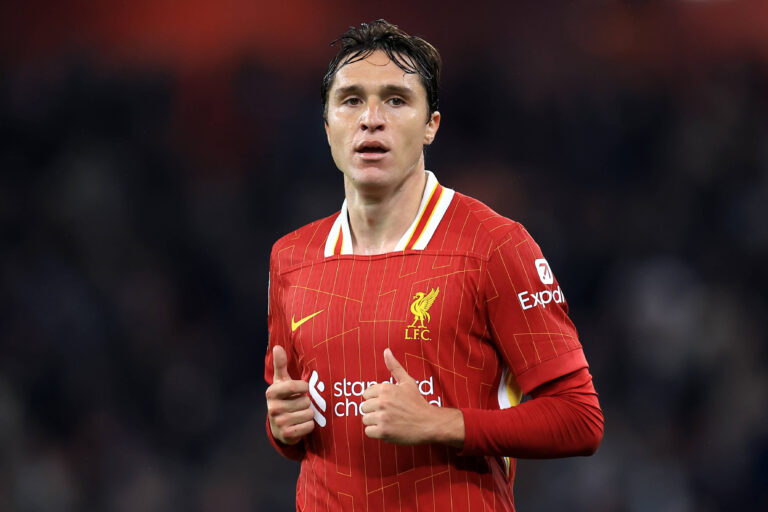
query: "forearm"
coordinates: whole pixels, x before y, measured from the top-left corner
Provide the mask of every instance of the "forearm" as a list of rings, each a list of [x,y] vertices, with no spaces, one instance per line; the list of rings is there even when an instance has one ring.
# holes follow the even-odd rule
[[[426,432],[426,442],[444,444],[460,449],[464,446],[465,432],[464,418],[461,410],[452,408],[442,408],[435,406],[429,406],[434,408],[431,421],[427,422],[428,428]]]
[[[508,409],[496,410],[462,409],[465,434],[462,455],[494,455],[521,458],[553,458],[580,455],[590,455],[595,452],[602,438],[603,428],[603,416],[587,368],[532,391],[533,399]]]

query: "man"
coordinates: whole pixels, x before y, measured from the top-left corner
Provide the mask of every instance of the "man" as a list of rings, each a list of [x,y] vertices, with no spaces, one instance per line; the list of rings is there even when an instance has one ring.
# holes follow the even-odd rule
[[[266,361],[267,433],[280,454],[302,462],[296,497],[297,510],[514,510],[512,491],[516,457],[556,457],[593,454],[602,437],[603,418],[576,330],[568,318],[565,298],[537,244],[520,224],[498,215],[483,204],[439,184],[434,174],[425,170],[424,148],[435,139],[441,120],[438,108],[439,54],[430,44],[380,19],[345,32],[322,86],[325,128],[334,161],[343,174],[346,198],[339,213],[312,223],[282,238],[273,247],[270,266],[269,345]],[[534,397],[520,404],[523,393]]]

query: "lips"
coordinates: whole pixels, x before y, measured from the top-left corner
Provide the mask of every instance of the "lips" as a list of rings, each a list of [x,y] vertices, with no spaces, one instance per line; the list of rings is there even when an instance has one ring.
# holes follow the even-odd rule
[[[389,147],[381,141],[375,140],[364,140],[355,145],[355,154],[360,160],[371,163],[382,161],[386,158],[389,151]]]
[[[387,145],[380,141],[372,140],[369,140],[358,143],[355,147],[355,152],[359,154],[366,155],[372,155],[388,153],[389,149]]]

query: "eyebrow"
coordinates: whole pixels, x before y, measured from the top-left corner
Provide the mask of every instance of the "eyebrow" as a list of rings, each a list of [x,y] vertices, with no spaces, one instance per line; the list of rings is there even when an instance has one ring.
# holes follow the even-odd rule
[[[385,95],[395,94],[405,96],[409,96],[413,94],[413,90],[409,87],[396,84],[386,84],[379,89]],[[364,88],[356,84],[347,86],[340,87],[335,91],[334,96],[338,98],[351,94],[362,94]]]

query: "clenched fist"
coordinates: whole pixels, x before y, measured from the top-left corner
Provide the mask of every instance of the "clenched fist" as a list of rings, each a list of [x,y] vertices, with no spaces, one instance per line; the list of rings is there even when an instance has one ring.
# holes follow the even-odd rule
[[[284,348],[278,345],[273,348],[273,382],[266,390],[268,417],[272,434],[274,438],[287,445],[292,445],[297,443],[314,429],[314,412],[311,406],[310,399],[307,395],[308,385],[306,381],[292,379],[287,369],[288,360]]]
[[[462,412],[458,409],[442,408],[429,404],[419,391],[417,383],[400,364],[389,349],[384,349],[384,361],[397,384],[385,382],[368,387],[363,395],[364,401],[359,409],[363,412],[362,422],[365,426],[365,433],[368,437],[385,440],[392,443],[408,445],[437,442],[460,448],[463,446],[465,432]]]

